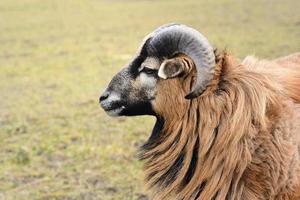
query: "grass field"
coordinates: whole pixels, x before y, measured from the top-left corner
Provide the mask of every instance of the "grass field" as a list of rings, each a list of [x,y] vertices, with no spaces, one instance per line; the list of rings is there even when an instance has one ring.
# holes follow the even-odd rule
[[[91,0],[87,1],[73,0],[0,0],[0,199],[29,199],[105,199],[146,200],[146,191],[143,185],[142,163],[137,160],[137,149],[149,135],[154,119],[149,117],[120,118],[112,119],[105,114],[98,104],[99,94],[114,74],[133,56],[143,37],[156,27],[164,23],[175,22],[185,23],[195,27],[208,37],[215,46],[221,49],[226,48],[239,57],[249,54],[271,58],[300,50],[300,0],[254,0],[250,1],[236,0],[203,1],[195,0],[170,0],[166,1],[134,0]]]

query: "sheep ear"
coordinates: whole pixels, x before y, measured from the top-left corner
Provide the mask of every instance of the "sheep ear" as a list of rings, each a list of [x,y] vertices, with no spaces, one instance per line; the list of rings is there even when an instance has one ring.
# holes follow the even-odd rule
[[[174,59],[171,59],[164,61],[161,65],[159,69],[158,74],[159,77],[164,79],[173,78],[178,76],[182,74],[185,70],[185,65],[181,59],[177,58],[172,58]]]

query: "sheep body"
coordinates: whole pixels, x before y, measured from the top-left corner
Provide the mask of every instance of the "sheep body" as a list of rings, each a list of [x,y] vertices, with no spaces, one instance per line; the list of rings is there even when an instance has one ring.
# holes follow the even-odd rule
[[[159,132],[160,137],[150,141],[144,146],[142,158],[146,159],[145,168],[148,185],[155,188],[155,199],[165,199],[172,194],[171,198],[182,199],[247,199],[251,200],[276,199],[297,199],[300,195],[300,158],[299,154],[300,144],[300,91],[296,89],[300,84],[300,63],[296,62],[300,54],[296,54],[273,61],[259,60],[253,57],[248,57],[241,62],[225,53],[219,56],[215,79],[218,86],[211,84],[204,94],[191,102],[181,103],[176,102],[188,92],[191,80],[186,82],[184,91],[179,88],[176,92],[177,98],[167,102],[160,98],[155,108],[164,116],[164,125]],[[173,83],[159,84],[158,92],[174,90],[174,86],[178,80],[174,78]],[[177,105],[175,110],[167,105]],[[187,113],[182,118],[181,113]]]

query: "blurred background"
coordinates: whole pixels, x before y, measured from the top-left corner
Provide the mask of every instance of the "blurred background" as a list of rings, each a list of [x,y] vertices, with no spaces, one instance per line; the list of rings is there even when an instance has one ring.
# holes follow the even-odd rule
[[[98,105],[98,99],[102,90],[116,72],[132,58],[144,36],[160,25],[171,22],[180,22],[194,27],[206,35],[213,45],[221,49],[227,48],[231,53],[241,58],[249,54],[264,58],[273,58],[295,52],[300,50],[300,0],[220,0],[216,1],[196,0],[89,0],[85,1],[75,0],[0,0],[0,199],[14,199],[18,200],[29,199],[104,199],[147,200],[146,191],[143,185],[142,162],[137,160],[137,149],[148,137],[154,122],[152,117],[109,118]]]

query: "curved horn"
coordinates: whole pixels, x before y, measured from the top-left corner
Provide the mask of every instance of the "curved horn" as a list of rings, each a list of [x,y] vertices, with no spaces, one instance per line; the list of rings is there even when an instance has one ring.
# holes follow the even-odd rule
[[[187,94],[185,98],[190,99],[194,98],[200,95],[205,90],[207,86],[213,78],[214,74],[215,64],[215,56],[213,48],[209,43],[207,39],[200,33],[194,29],[190,27],[184,25],[178,24],[168,24],[160,27],[153,31],[151,35],[152,36],[147,46],[147,51],[149,55],[170,58],[176,54],[181,53],[185,54],[190,57],[193,61],[196,67],[197,73],[197,80],[189,94]]]

